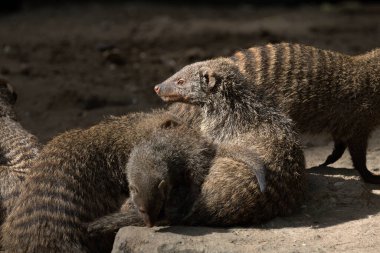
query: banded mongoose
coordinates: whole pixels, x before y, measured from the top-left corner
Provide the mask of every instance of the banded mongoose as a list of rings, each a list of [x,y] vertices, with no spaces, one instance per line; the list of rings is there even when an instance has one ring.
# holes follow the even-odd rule
[[[31,163],[37,156],[41,147],[41,146],[36,137],[24,129],[17,120],[14,111],[13,106],[16,101],[17,96],[12,87],[7,81],[0,79],[0,224],[2,224],[5,218],[12,208],[20,192],[21,185],[30,171]]]
[[[131,153],[126,169],[131,195],[131,200],[135,205],[135,209],[129,209],[124,213],[118,213],[107,216],[93,222],[89,227],[90,233],[109,231],[114,231],[123,226],[130,225],[136,225],[136,209],[145,223],[149,227],[159,224],[174,225],[199,225],[218,226],[251,225],[265,221],[277,215],[285,215],[291,213],[295,207],[293,199],[298,199],[302,190],[299,186],[303,184],[303,177],[293,177],[304,172],[302,154],[298,147],[298,152],[293,152],[294,157],[288,158],[285,166],[269,173],[278,181],[268,180],[266,191],[262,193],[255,174],[251,167],[259,167],[263,166],[258,156],[256,156],[257,161],[249,166],[233,159],[234,156],[223,150],[223,144],[217,146],[193,130],[182,126],[177,128],[157,131],[152,137],[135,146]],[[281,194],[285,189],[286,195]]]
[[[97,218],[116,211],[129,193],[127,181],[123,173],[131,148],[156,129],[163,127],[172,127],[172,116],[160,111],[150,113],[138,113],[125,116],[112,118],[85,130],[71,130],[56,137],[43,147],[38,158],[34,161],[30,175],[26,180],[22,188],[22,192],[14,209],[5,221],[2,230],[3,242],[6,252],[16,253],[21,252],[37,253],[56,252],[106,252],[111,250],[114,235],[95,238],[88,238],[85,224]]]
[[[246,101],[252,101],[248,94],[254,94],[269,105],[278,107],[295,121],[298,129],[303,132],[318,133],[326,131],[331,134],[335,142],[334,149],[323,165],[332,164],[340,158],[347,146],[351,155],[354,167],[366,182],[373,183],[380,183],[380,175],[374,175],[366,168],[366,151],[368,138],[372,130],[379,124],[380,116],[380,96],[378,91],[380,84],[380,48],[358,56],[351,56],[298,44],[280,43],[251,48],[236,52],[233,56],[213,59],[199,62],[186,66],[160,85],[155,86],[156,92],[166,101],[184,101],[203,105],[206,115],[214,114],[213,118],[218,122],[226,116],[226,110],[230,110],[236,120],[245,119],[253,111],[243,112],[239,108]],[[216,129],[212,120],[205,120],[204,125],[205,130]],[[240,88],[236,83],[244,83],[244,89]],[[245,108],[251,110],[249,104]]]

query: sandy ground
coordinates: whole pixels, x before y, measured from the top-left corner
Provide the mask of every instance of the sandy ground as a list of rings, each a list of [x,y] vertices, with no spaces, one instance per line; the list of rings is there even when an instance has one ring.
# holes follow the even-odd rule
[[[120,115],[130,112],[160,107],[164,104],[154,95],[152,87],[186,64],[216,56],[228,55],[241,48],[273,42],[289,41],[302,43],[352,54],[361,53],[380,46],[380,5],[364,6],[352,3],[338,6],[323,5],[286,8],[280,7],[260,8],[244,5],[233,7],[200,7],[119,4],[111,5],[72,5],[34,9],[26,9],[20,12],[0,16],[0,75],[12,83],[20,96],[16,109],[22,124],[45,142],[58,133],[72,128],[92,125],[108,115]],[[380,217],[378,213],[380,203],[379,188],[364,184],[359,180],[347,154],[331,168],[315,168],[331,151],[331,143],[328,136],[309,136],[304,138],[306,156],[311,178],[317,181],[315,190],[299,215],[288,219],[277,219],[266,225],[269,229],[227,230],[230,236],[237,239],[236,245],[241,242],[239,238],[248,238],[243,242],[258,246],[259,251],[287,252],[330,251],[376,252],[380,247],[380,236],[378,232]],[[368,155],[368,166],[375,171],[379,171],[380,132],[376,131],[371,140]]]

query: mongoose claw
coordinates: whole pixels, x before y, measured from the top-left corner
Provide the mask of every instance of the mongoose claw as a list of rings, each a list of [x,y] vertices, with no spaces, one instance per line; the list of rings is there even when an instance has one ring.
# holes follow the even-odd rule
[[[260,189],[261,192],[264,193],[266,188],[265,171],[265,166],[261,166],[257,168],[254,169],[255,173]]]

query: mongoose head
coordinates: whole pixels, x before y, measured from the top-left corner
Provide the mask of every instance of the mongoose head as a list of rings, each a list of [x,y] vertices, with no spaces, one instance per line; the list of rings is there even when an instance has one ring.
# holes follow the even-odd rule
[[[159,158],[155,156],[150,148],[146,145],[140,145],[135,147],[130,156],[127,166],[127,173],[131,198],[140,215],[143,219],[146,226],[151,227],[155,225],[158,221],[165,220],[165,203],[170,190],[167,173],[165,173],[167,165]]]
[[[14,91],[11,85],[5,80],[0,78],[0,116],[7,116],[14,117],[13,106],[15,103],[17,99],[17,95]]]
[[[13,87],[5,80],[0,78],[0,100],[3,101],[8,104],[13,105],[14,105],[17,99],[17,95],[15,91],[14,93]]]
[[[229,58],[218,58],[216,59],[195,63],[186,66],[163,82],[154,87],[155,92],[166,102],[183,102],[201,105],[208,102],[215,95],[221,92],[228,93],[229,90],[238,84],[242,83],[243,78],[237,66]]]

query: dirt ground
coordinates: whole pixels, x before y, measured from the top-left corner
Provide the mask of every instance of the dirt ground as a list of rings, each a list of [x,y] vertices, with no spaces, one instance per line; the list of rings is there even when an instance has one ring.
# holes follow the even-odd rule
[[[362,5],[352,2],[335,6],[326,4],[316,6],[259,8],[247,5],[232,7],[199,6],[195,7],[182,6],[115,4],[101,5],[97,4],[75,5],[66,5],[23,10],[19,12],[0,16],[0,75],[10,81],[19,95],[16,109],[22,124],[45,142],[60,132],[73,128],[92,125],[110,114],[115,115],[165,106],[154,94],[152,87],[186,64],[211,57],[229,55],[239,49],[271,42],[289,41],[307,44],[326,49],[336,50],[350,54],[359,54],[380,46],[380,5]],[[343,250],[362,252],[368,233],[358,233],[358,227],[363,231],[372,227],[379,227],[380,217],[377,213],[380,205],[380,189],[360,183],[346,153],[344,158],[334,165],[337,169],[312,169],[311,173],[328,179],[324,189],[329,189],[328,194],[316,193],[320,198],[321,204],[310,208],[318,213],[311,216],[304,211],[299,216],[306,215],[298,227],[290,230],[285,237],[279,235],[284,220],[274,222],[274,228],[262,233],[252,232],[251,236],[280,245],[278,240],[305,240],[309,243],[317,242],[323,251],[323,245],[333,245],[348,241],[350,247]],[[304,141],[308,167],[313,167],[322,162],[332,148],[329,138],[324,136],[307,136]],[[376,131],[371,140],[368,157],[369,166],[378,172],[380,157],[380,132]],[[323,232],[324,236],[317,236],[306,227],[316,226],[314,222],[319,220],[326,221],[328,229]],[[375,242],[364,249],[373,252],[380,248],[380,234],[372,229]],[[274,247],[263,247],[261,251],[276,251]],[[282,251],[302,251],[290,246]],[[339,250],[339,246],[327,248],[331,251]],[[316,211],[331,208],[328,212]],[[299,233],[300,226],[305,228]],[[334,190],[337,186],[341,191]],[[355,186],[350,186],[353,181]]]

